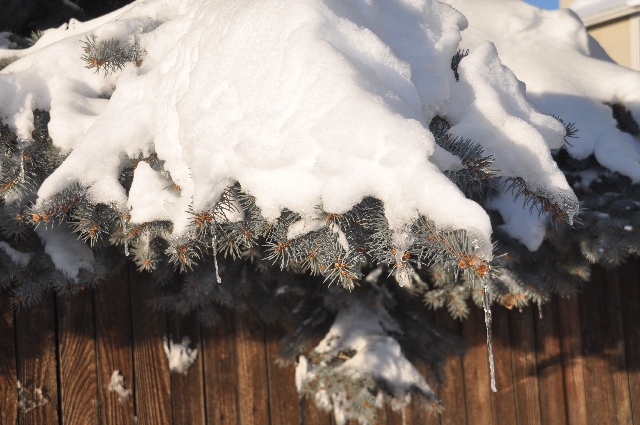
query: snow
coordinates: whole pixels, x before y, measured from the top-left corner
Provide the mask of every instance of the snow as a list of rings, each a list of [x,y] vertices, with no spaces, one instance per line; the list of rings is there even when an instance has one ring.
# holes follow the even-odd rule
[[[0,248],[8,254],[14,263],[21,267],[26,267],[33,257],[34,253],[24,253],[17,250],[13,248],[6,242],[0,240]]]
[[[80,241],[71,230],[71,226],[67,224],[55,225],[47,228],[43,225],[36,227],[36,233],[40,238],[44,245],[45,251],[51,258],[56,268],[60,270],[69,279],[76,280],[80,269],[92,270],[95,261],[93,253],[89,246]]]
[[[118,396],[118,401],[122,403],[123,402],[130,398],[132,394],[132,390],[124,387],[124,375],[120,374],[119,370],[114,370],[111,376],[108,388],[109,392],[115,392]]]
[[[397,323],[392,319],[384,308],[375,303],[366,304],[365,302],[355,301],[347,307],[341,309],[331,328],[324,338],[314,350],[315,353],[322,354],[323,361],[328,361],[342,353],[353,350],[357,353],[338,367],[335,372],[354,377],[370,376],[386,385],[396,394],[403,394],[411,388],[417,388],[427,394],[434,394],[426,381],[414,366],[404,356],[398,342],[388,334],[393,333],[402,334],[402,332]],[[296,373],[296,381],[298,388],[314,376],[313,365],[301,356]]]
[[[170,371],[179,373],[183,375],[187,375],[189,369],[196,359],[198,354],[198,349],[191,349],[189,346],[191,342],[189,337],[185,336],[180,343],[176,343],[166,337],[164,338],[163,347],[169,363],[169,367]]]
[[[546,216],[537,214],[534,207],[531,214],[528,213],[531,206],[524,205],[524,197],[520,197],[515,203],[510,192],[505,193],[497,193],[488,200],[486,207],[489,209],[498,211],[503,219],[504,223],[498,226],[504,231],[527,247],[531,252],[536,251],[543,242],[546,232],[545,220]]]
[[[132,223],[143,223],[158,220],[167,220],[171,218],[171,207],[177,203],[179,196],[173,188],[171,182],[159,172],[153,170],[147,162],[142,161],[137,164],[134,174],[133,182],[130,189],[127,207],[130,211],[131,219]]]
[[[18,53],[22,58],[0,72],[0,116],[26,140],[32,129],[34,107],[51,111],[49,130],[54,142],[70,155],[40,188],[38,203],[77,181],[89,187],[90,199],[130,209],[134,221],[171,220],[178,235],[187,229],[190,205],[197,210],[215,203],[225,187],[237,181],[254,196],[266,219],[276,219],[284,208],[312,218],[318,205],[333,213],[344,213],[366,196],[382,199],[391,228],[401,231],[418,214],[426,215],[442,228],[467,229],[478,242],[478,255],[491,258],[491,226],[482,206],[466,198],[442,173],[459,166],[459,160],[438,147],[426,126],[434,116],[443,114],[455,121],[454,132],[465,136],[477,131],[477,140],[495,155],[503,175],[521,174],[527,184],[571,205],[571,191],[550,158],[548,147],[558,147],[563,132],[556,121],[537,112],[524,96],[524,89],[510,72],[501,65],[494,48],[486,43],[461,63],[462,82],[456,83],[449,65],[468,21],[459,13],[436,0],[393,1],[275,0],[236,2],[153,0],[135,3],[88,23],[73,22],[46,32],[34,46]],[[107,76],[90,72],[80,58],[85,34],[137,43],[148,52],[140,68],[131,66]],[[165,165],[159,174],[144,164],[136,172],[129,197],[118,181],[122,158],[155,152]],[[181,188],[179,192],[165,189],[174,183]]]
[[[630,111],[635,120],[640,120],[640,73],[618,66],[605,58],[601,50],[588,35],[579,19],[570,9],[542,10],[517,0],[446,0],[454,7],[463,13],[469,21],[469,28],[464,31],[461,47],[473,50],[480,49],[488,39],[495,44],[502,63],[511,69],[526,85],[527,96],[540,112],[558,115],[567,122],[574,122],[578,130],[579,139],[574,139],[567,148],[571,156],[577,159],[583,159],[593,154],[601,165],[627,176],[634,182],[640,182],[640,144],[633,137],[618,130],[610,108],[605,104],[622,103]],[[502,21],[506,25],[495,25]]]

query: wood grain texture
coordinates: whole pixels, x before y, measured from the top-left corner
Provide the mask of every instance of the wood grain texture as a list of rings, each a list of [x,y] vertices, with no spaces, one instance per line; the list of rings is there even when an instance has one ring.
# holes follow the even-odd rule
[[[462,363],[462,357],[458,355],[453,355],[448,358],[444,368],[445,381],[438,388],[438,393],[445,409],[441,416],[441,425],[452,425],[467,424],[467,419],[465,405],[465,397],[464,380],[457,378],[463,376]],[[461,332],[461,324],[459,320],[453,319],[444,309],[436,314],[436,325],[444,331],[456,336],[460,336]]]
[[[57,374],[55,314],[55,303],[53,294],[47,293],[39,303],[31,308],[20,311],[16,316],[17,342],[17,363],[18,379],[25,390],[26,397],[31,400],[35,398],[34,394],[39,388],[44,396],[49,402],[26,413],[21,412],[18,417],[18,424],[23,425],[59,425],[58,389]]]
[[[509,321],[511,353],[511,359],[516,405],[517,424],[537,425],[541,424],[541,419],[538,386],[538,380],[536,372],[536,343],[533,310],[537,307],[524,307],[521,313],[516,309],[510,311],[507,316]]]
[[[640,268],[638,259],[631,259],[626,265],[620,268],[620,286],[621,302],[624,331],[624,338],[626,350],[630,397],[631,402],[633,423],[640,424],[640,307]]]
[[[98,400],[98,383],[96,367],[96,348],[94,322],[93,291],[85,290],[79,294],[70,298],[57,297],[58,335],[61,403],[62,423],[67,424],[92,425],[99,423]]]
[[[17,423],[18,407],[17,378],[16,351],[15,328],[14,313],[9,304],[9,292],[1,289],[0,294],[0,425],[13,425]]]
[[[301,425],[306,425],[329,425],[334,423],[333,418],[331,413],[318,408],[313,400],[306,397],[300,401],[300,406],[302,417]]]
[[[602,319],[600,309],[600,301],[604,293],[605,276],[603,269],[594,266],[592,274],[592,279],[588,287],[588,294],[580,298],[580,308],[583,366],[587,415],[587,424],[592,425],[606,424],[609,420],[609,406],[607,402],[607,379],[606,375],[608,370],[607,361],[602,355],[603,351]]]
[[[97,355],[98,398],[101,425],[134,425],[134,395],[122,399],[116,392],[109,391],[109,385],[113,372],[118,370],[124,379],[123,387],[133,391],[133,378],[134,380],[130,297],[127,272],[124,271],[109,281],[99,285],[94,291],[95,326]]]
[[[517,423],[516,408],[516,394],[514,385],[510,341],[509,317],[507,309],[501,306],[494,306],[492,309],[493,325],[493,347],[495,362],[495,372],[497,392],[491,394],[493,414],[493,425],[511,425]]]
[[[577,295],[570,298],[558,298],[559,334],[561,343],[563,372],[566,406],[566,416],[568,425],[582,425],[587,424],[586,393],[584,375],[584,364],[582,354],[582,342],[581,329],[580,306]]]
[[[235,319],[233,313],[222,312],[220,325],[212,329],[203,329],[203,351],[204,381],[207,423],[211,425],[239,425],[238,368],[235,339]]]
[[[235,315],[236,335],[236,345],[238,365],[239,416],[241,425],[261,425],[268,421],[269,415],[269,386],[267,380],[266,347],[265,342],[265,329],[260,319],[255,314],[248,312]]]
[[[172,423],[173,419],[171,397],[171,381],[167,358],[163,346],[163,339],[167,334],[167,319],[164,313],[153,312],[146,303],[152,296],[150,276],[146,274],[138,273],[131,267],[129,271],[131,294],[133,341],[135,407],[138,423],[148,425],[164,425]]]
[[[537,363],[535,373],[537,377],[539,393],[539,405],[542,424],[554,424],[563,425],[567,423],[565,390],[563,377],[562,354],[558,320],[558,304],[557,297],[553,296],[549,301],[542,306],[543,318],[534,313],[536,340],[535,350]]]
[[[610,269],[605,272],[606,285],[602,293],[603,297],[599,300],[602,322],[603,353],[606,360],[607,371],[606,375],[607,381],[607,402],[609,406],[609,424],[613,425],[620,424],[628,424],[632,422],[631,402],[630,397],[623,329],[621,299],[618,270]]]
[[[298,395],[295,383],[295,367],[291,365],[284,367],[279,366],[276,361],[280,346],[280,340],[284,337],[285,332],[281,330],[267,327],[266,330],[266,352],[268,377],[270,408],[270,422],[273,424],[298,424],[300,421],[300,404],[298,399]]]
[[[189,347],[198,349],[198,354],[195,361],[189,369],[186,375],[174,372],[171,373],[171,392],[174,424],[197,425],[206,423],[203,376],[203,361],[200,325],[197,315],[193,314],[184,317],[173,313],[169,317],[169,336],[176,343],[182,342],[185,335],[191,342]]]
[[[479,308],[472,306],[469,317],[462,324],[462,334],[469,347],[463,358],[463,368],[464,378],[466,415],[468,419],[467,425],[482,424],[493,424],[493,418],[489,370],[484,317],[484,312]]]

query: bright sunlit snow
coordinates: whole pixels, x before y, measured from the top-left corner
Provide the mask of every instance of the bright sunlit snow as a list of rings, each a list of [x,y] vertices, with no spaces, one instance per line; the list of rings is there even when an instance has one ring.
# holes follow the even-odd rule
[[[467,21],[459,12],[435,0],[396,1],[280,0],[245,1],[153,0],[135,3],[99,19],[47,31],[34,47],[18,53],[23,57],[0,73],[0,116],[25,139],[31,134],[34,107],[51,111],[49,130],[55,143],[71,155],[43,184],[38,194],[41,201],[77,181],[89,187],[92,200],[130,209],[135,222],[170,219],[179,235],[189,222],[188,207],[203,208],[216,202],[223,188],[237,181],[254,196],[265,218],[277,218],[284,207],[311,218],[317,205],[337,214],[348,210],[367,195],[383,200],[390,225],[398,230],[419,214],[424,214],[443,227],[467,229],[476,237],[481,257],[491,257],[490,222],[482,207],[465,197],[442,172],[459,167],[459,160],[438,147],[427,127],[433,117],[441,114],[452,120],[455,134],[470,136],[496,158],[500,175],[523,177],[528,186],[569,207],[570,218],[575,211],[575,199],[548,152],[561,144],[564,130],[555,120],[536,111],[525,97],[524,88],[502,64],[492,45],[484,44],[461,62],[462,82],[456,82],[450,66]],[[131,65],[106,77],[86,69],[80,58],[85,34],[137,43],[148,52],[140,69]],[[162,174],[147,167],[137,170],[129,198],[118,181],[122,159],[154,151],[166,164]],[[166,188],[175,184],[181,191],[170,193]]]
[[[589,37],[581,22],[572,11],[565,9],[550,11],[538,9],[517,0],[447,0],[451,5],[462,11],[469,20],[469,27],[463,34],[462,47],[474,50],[487,40],[491,40],[496,46],[501,59],[526,85],[528,96],[540,112],[556,115],[577,126],[579,138],[572,141],[567,148],[570,154],[577,159],[583,159],[594,153],[598,162],[609,169],[630,177],[635,182],[640,182],[640,144],[632,136],[617,129],[609,104],[622,103],[633,116],[636,121],[640,121],[640,76],[638,72],[613,64],[593,39]],[[505,22],[504,27],[494,22]]]

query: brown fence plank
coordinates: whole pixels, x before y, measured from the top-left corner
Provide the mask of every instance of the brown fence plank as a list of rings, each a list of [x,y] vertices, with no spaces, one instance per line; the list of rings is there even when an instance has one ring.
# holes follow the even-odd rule
[[[9,294],[7,290],[0,290],[0,425],[13,425],[17,423],[18,407],[17,386],[16,347],[14,313],[9,304]]]
[[[445,381],[438,387],[438,393],[445,409],[441,416],[440,421],[441,425],[455,425],[466,424],[467,420],[465,407],[464,386],[464,382],[461,378],[463,374],[462,365],[462,357],[458,355],[453,355],[448,358],[443,370]],[[443,330],[455,336],[460,336],[461,332],[461,325],[459,320],[453,319],[444,309],[437,312],[435,319],[437,326]]]
[[[470,347],[463,357],[463,365],[466,413],[468,420],[467,425],[480,424],[493,424],[493,418],[488,360],[484,317],[484,313],[480,308],[472,307],[468,318],[462,324],[462,331],[463,337]]]
[[[238,374],[235,338],[235,322],[233,313],[222,312],[220,325],[212,329],[203,329],[203,354],[207,423],[211,425],[239,425]]]
[[[633,419],[633,423],[640,424],[640,310],[638,307],[640,304],[640,270],[637,258],[632,258],[620,270],[620,292],[621,296],[625,343],[627,360],[627,370]]]
[[[629,381],[627,375],[627,368],[622,319],[622,313],[618,270],[612,269],[606,271],[606,287],[600,300],[600,304],[603,332],[603,346],[607,369],[607,400],[609,407],[609,425],[632,423],[631,403],[629,391]]]
[[[266,350],[267,359],[270,408],[270,419],[272,424],[296,424],[300,422],[300,408],[297,390],[295,384],[295,368],[292,364],[284,368],[277,364],[277,357],[280,347],[280,341],[285,334],[284,331],[271,327],[266,327]]]
[[[562,354],[562,361],[565,393],[566,399],[566,416],[568,425],[583,425],[587,423],[586,395],[584,376],[584,364],[582,354],[582,346],[580,304],[577,295],[570,298],[558,298],[559,331]]]
[[[521,311],[513,310],[508,313],[511,347],[511,358],[516,406],[517,423],[531,425],[541,424],[541,419],[538,386],[538,379],[536,371],[536,342],[534,328],[533,309],[536,307],[526,307]]]
[[[163,347],[163,339],[167,333],[167,319],[164,313],[153,312],[146,303],[152,296],[150,276],[146,274],[136,273],[132,267],[129,272],[131,293],[134,366],[134,377],[135,407],[138,423],[165,425],[172,423],[171,384],[168,362]]]
[[[609,407],[607,401],[607,379],[608,367],[605,359],[602,355],[603,351],[602,323],[599,305],[604,295],[604,289],[606,285],[606,278],[602,269],[594,266],[592,274],[592,280],[580,298],[580,310],[583,364],[587,415],[587,424],[592,425],[598,425],[608,423],[609,419]]]
[[[543,305],[543,317],[539,318],[539,314],[535,316],[536,339],[537,369],[536,367],[539,392],[541,420],[543,424],[554,424],[563,425],[567,423],[565,407],[566,402],[563,375],[561,342],[559,333],[557,297],[553,296],[548,302]],[[565,320],[564,316],[559,320]]]
[[[493,414],[493,424],[498,425],[507,424],[511,425],[517,422],[516,411],[516,401],[511,356],[509,329],[509,321],[508,310],[500,306],[494,306],[492,310],[493,324],[492,329],[494,337],[493,340],[493,348],[495,360],[495,372],[497,392],[491,394]]]
[[[18,372],[18,379],[25,391],[26,398],[34,400],[36,390],[41,389],[44,397],[48,399],[48,403],[25,413],[20,413],[18,423],[25,425],[58,425],[59,421],[56,346],[55,313],[54,294],[47,293],[38,304],[21,311],[16,315]]]
[[[169,330],[170,338],[177,343],[181,342],[185,336],[191,340],[190,347],[199,349],[194,363],[190,367],[186,375],[174,372],[171,373],[171,392],[173,411],[173,424],[197,425],[206,423],[203,383],[203,364],[202,345],[199,318],[194,314],[182,317],[176,314],[171,314],[169,318]]]
[[[311,399],[304,397],[300,402],[300,406],[302,417],[302,424],[305,425],[325,424],[325,425],[333,423],[332,414],[316,407],[315,402]]]
[[[133,425],[135,416],[133,395],[125,396],[120,396],[117,392],[108,390],[112,374],[117,370],[123,378],[123,390],[132,390],[134,374],[133,367],[133,360],[130,300],[127,273],[124,271],[108,281],[101,284],[94,290],[94,309],[97,355],[98,395],[101,423],[105,425]]]
[[[259,318],[252,312],[236,313],[236,347],[238,359],[238,381],[240,421],[241,425],[263,425],[269,423],[269,395],[267,377],[265,334],[264,326]]]
[[[57,297],[57,303],[59,356],[61,407],[62,420],[64,424],[92,425],[99,422],[96,359],[96,349],[94,323],[93,294],[92,290],[84,290],[79,294],[70,298]]]

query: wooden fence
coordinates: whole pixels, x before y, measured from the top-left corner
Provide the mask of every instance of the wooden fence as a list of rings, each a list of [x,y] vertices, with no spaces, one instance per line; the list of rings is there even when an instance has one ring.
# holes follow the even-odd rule
[[[250,314],[223,317],[222,326],[212,330],[201,329],[194,317],[181,318],[151,312],[144,304],[149,295],[149,281],[132,271],[97,288],[69,299],[49,296],[37,308],[15,314],[7,308],[7,291],[0,294],[0,424],[117,424],[332,424],[333,419],[306,400],[298,401],[292,368],[279,368],[274,361],[278,339],[283,335],[263,325]],[[637,261],[616,270],[595,269],[589,288],[577,299],[556,299],[544,306],[542,319],[535,308],[517,312],[498,308],[494,313],[494,342],[498,393],[490,393],[484,327],[482,312],[476,309],[468,320],[460,323],[443,314],[429,313],[438,325],[464,337],[470,345],[467,354],[450,358],[446,366],[446,383],[431,382],[447,408],[440,417],[409,406],[403,413],[381,410],[379,424],[495,424],[543,424],[564,425],[640,424],[640,269]],[[178,340],[187,334],[200,351],[187,376],[170,374],[162,343],[167,334]],[[115,369],[124,376],[124,387],[132,390],[132,396],[122,403],[107,387]]]

